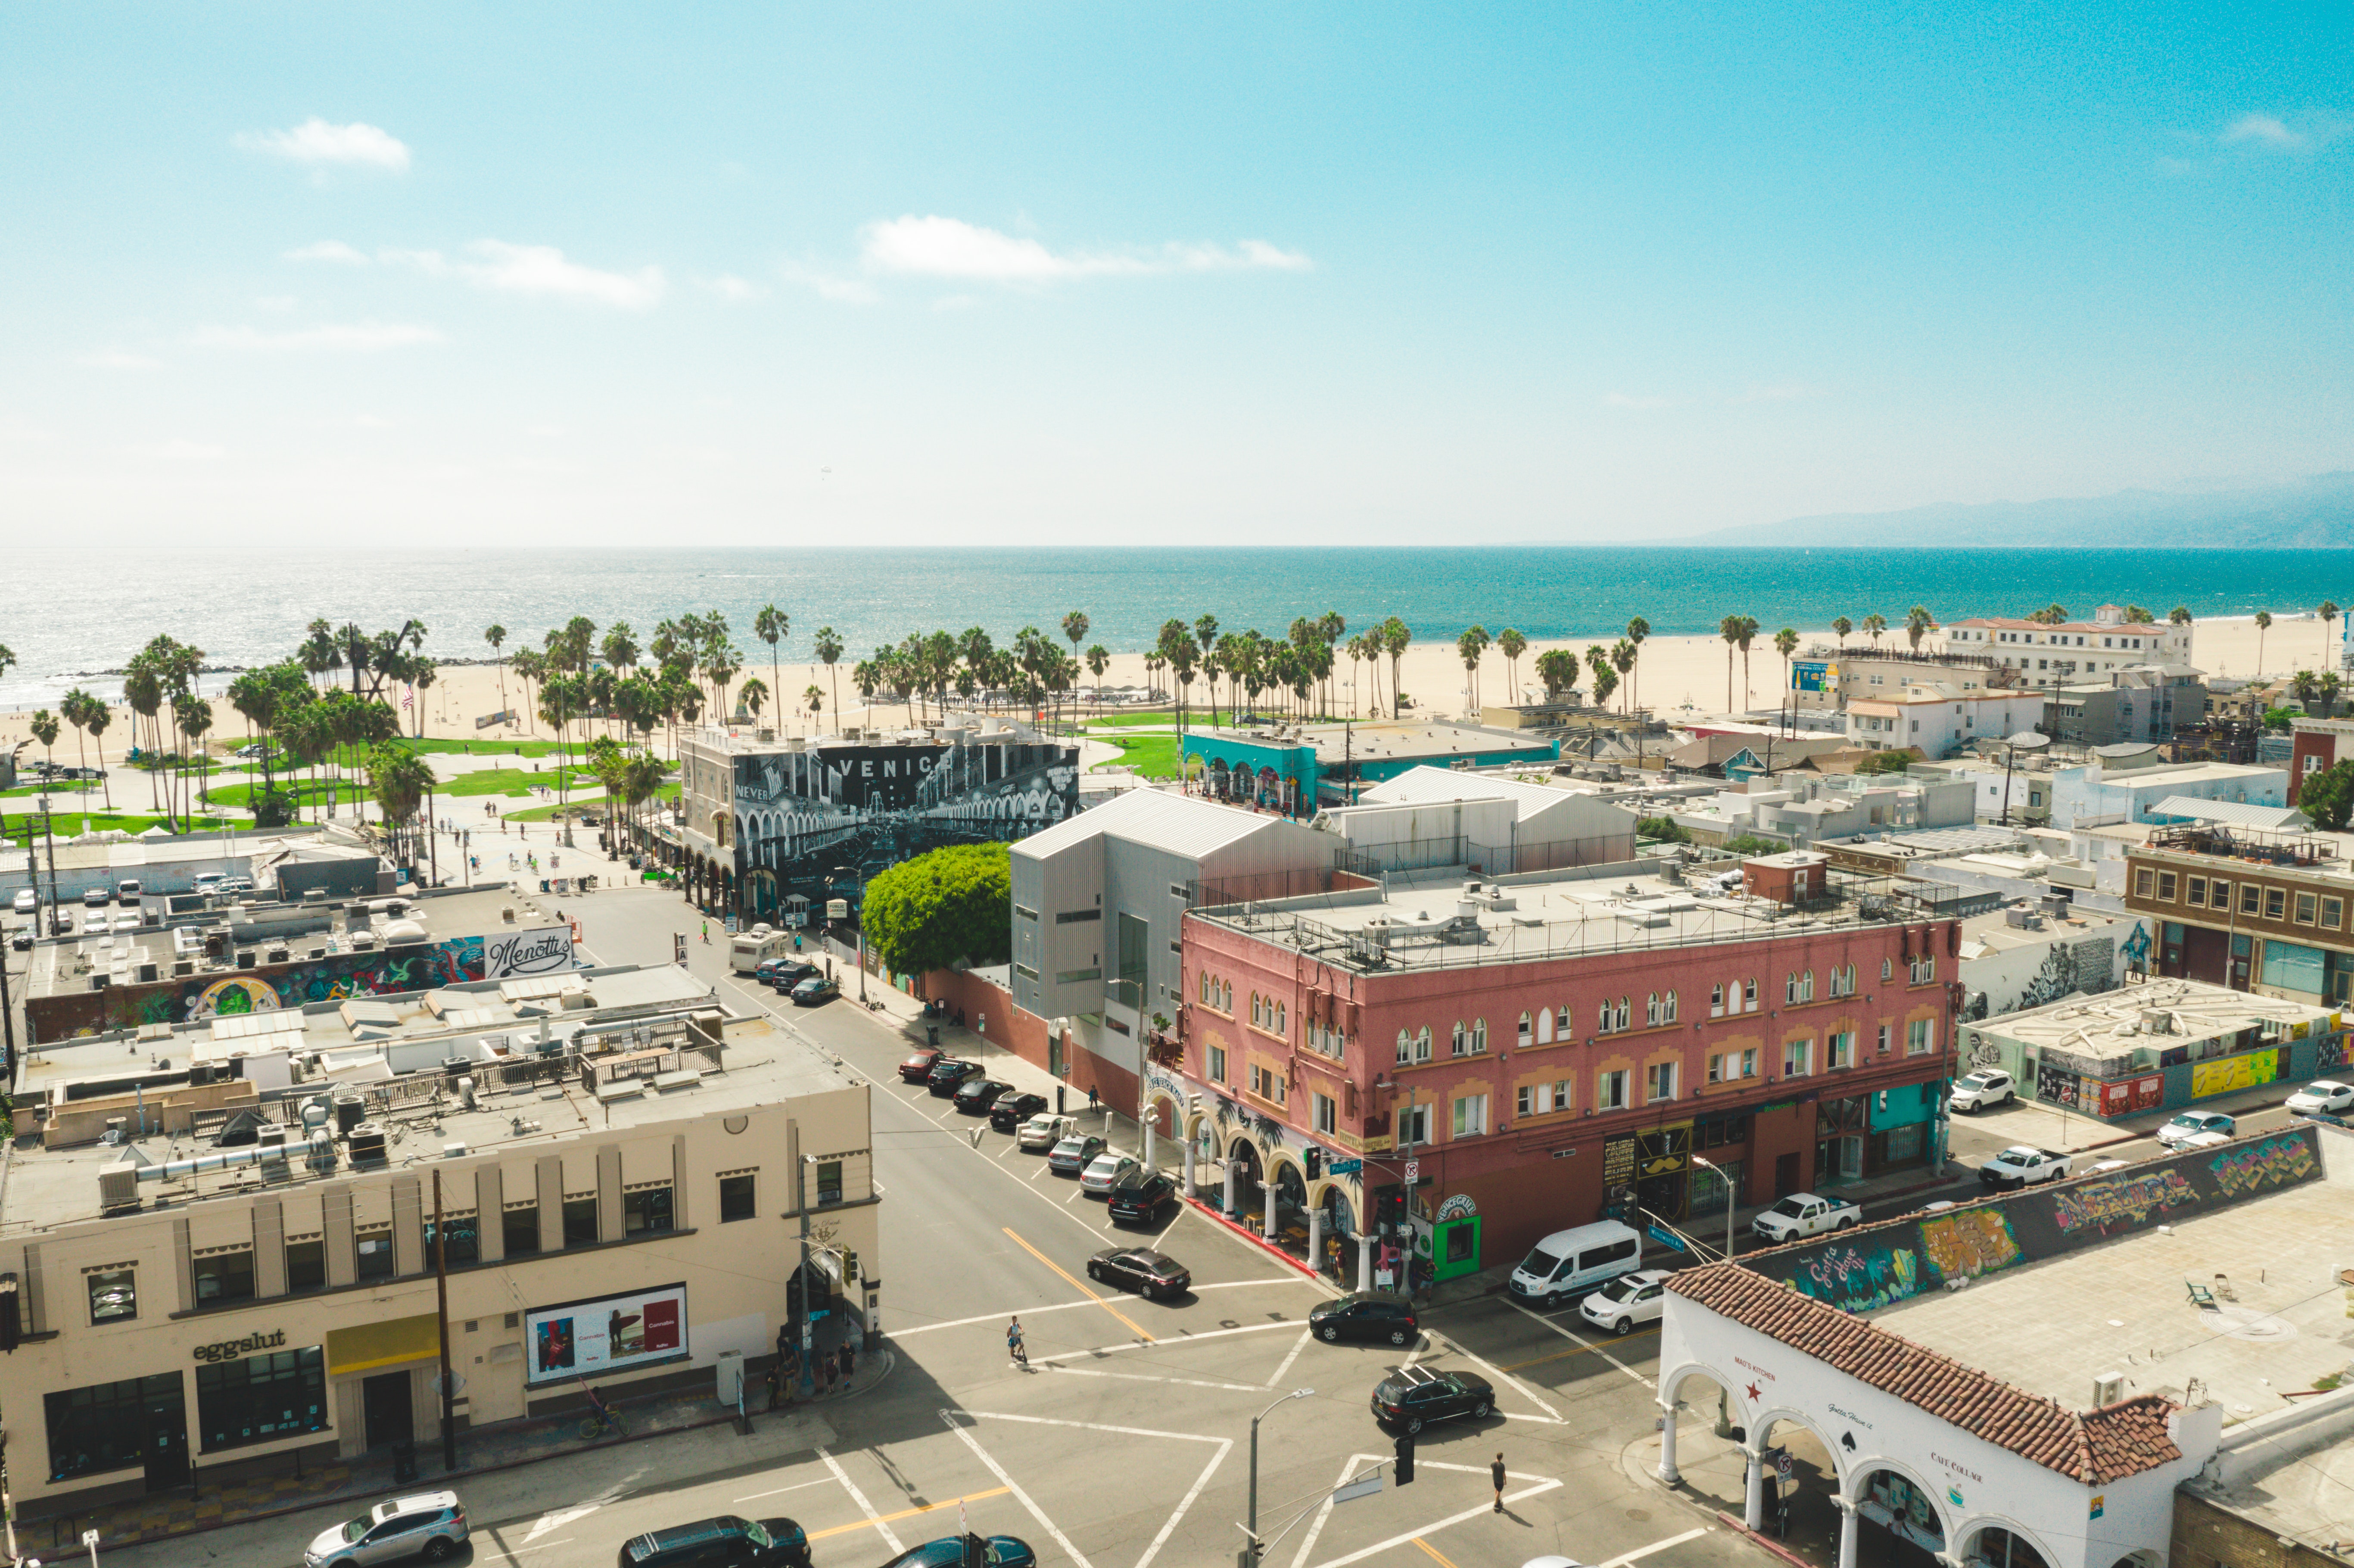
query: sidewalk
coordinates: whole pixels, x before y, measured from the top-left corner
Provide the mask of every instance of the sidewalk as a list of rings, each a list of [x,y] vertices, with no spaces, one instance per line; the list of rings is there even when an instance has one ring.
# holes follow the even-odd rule
[[[2002,1144],[2020,1143],[2073,1152],[2104,1148],[2151,1136],[2161,1125],[2186,1110],[2216,1111],[2239,1117],[2279,1107],[2304,1081],[2281,1080],[2234,1094],[2169,1109],[2144,1111],[2112,1120],[2067,1111],[2059,1107],[2023,1099],[1996,1109],[1952,1118],[1953,1129],[1980,1128]]]

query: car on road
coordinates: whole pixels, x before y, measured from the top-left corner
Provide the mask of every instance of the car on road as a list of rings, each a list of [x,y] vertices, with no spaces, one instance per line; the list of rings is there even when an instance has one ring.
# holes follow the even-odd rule
[[[31,888],[17,890],[12,901],[12,911],[19,916],[37,913],[38,898]]]
[[[1633,1229],[1618,1221],[1601,1221],[1544,1235],[1508,1277],[1507,1289],[1512,1297],[1552,1308],[1597,1287],[1608,1279],[1641,1267],[1642,1236]]]
[[[2224,1113],[2187,1111],[2177,1116],[2159,1128],[2155,1136],[2159,1144],[2171,1148],[2185,1145],[2200,1134],[2217,1133],[2228,1137],[2236,1131],[2235,1118]]]
[[[967,1079],[980,1075],[981,1070],[978,1063],[967,1060],[943,1056],[930,1069],[925,1079],[930,1094],[936,1097],[950,1097]]]
[[[86,908],[97,908],[103,907],[111,902],[111,895],[103,886],[95,886],[86,890],[82,895],[82,903]]]
[[[1411,1435],[1432,1422],[1463,1416],[1483,1421],[1493,1410],[1493,1389],[1486,1380],[1469,1372],[1440,1371],[1419,1365],[1407,1365],[1376,1385],[1371,1402],[1377,1421],[1396,1425]]]
[[[837,998],[840,994],[839,985],[833,980],[821,976],[814,976],[801,980],[790,989],[790,999],[794,1006],[815,1006]]]
[[[960,1084],[954,1092],[953,1102],[956,1111],[965,1115],[979,1116],[987,1114],[999,1097],[1010,1091],[1012,1086],[996,1080],[982,1078],[970,1078]]]
[[[1645,1270],[1620,1276],[1583,1299],[1578,1311],[1587,1321],[1622,1337],[1639,1325],[1658,1319],[1664,1311],[1665,1284],[1670,1277],[1667,1270]]]
[[[1322,1302],[1310,1310],[1310,1331],[1328,1344],[1347,1338],[1383,1341],[1401,1347],[1413,1343],[1419,1338],[1418,1319],[1411,1301],[1405,1297],[1375,1292],[1358,1292]]]
[[[1126,1289],[1134,1289],[1150,1299],[1167,1300],[1184,1294],[1190,1287],[1191,1275],[1184,1266],[1164,1254],[1149,1248],[1110,1248],[1095,1254],[1087,1263],[1088,1277]]]
[[[2060,1180],[2070,1174],[2073,1160],[2066,1152],[2015,1144],[1983,1160],[1978,1171],[1981,1184],[1990,1188],[2014,1187],[2019,1188]]]
[[[380,1504],[364,1515],[330,1528],[316,1537],[302,1555],[306,1568],[357,1568],[419,1556],[437,1562],[449,1558],[468,1541],[469,1528],[462,1506],[454,1491],[440,1490],[400,1497]]]
[[[811,1558],[804,1527],[790,1518],[751,1520],[732,1514],[640,1534],[624,1542],[618,1556],[618,1568],[749,1568],[774,1563],[779,1568],[808,1568]]]
[[[774,958],[761,961],[753,973],[757,982],[782,991],[789,991],[802,980],[822,972],[813,965],[796,958]]]
[[[1949,1093],[1948,1104],[1951,1110],[1961,1113],[1975,1112],[2016,1101],[2016,1082],[2010,1074],[1998,1069],[1980,1068],[1956,1079]]]
[[[1033,1116],[1022,1125],[1016,1134],[1016,1144],[1022,1150],[1031,1152],[1050,1151],[1074,1130],[1074,1118],[1064,1115],[1044,1112]]]
[[[1752,1233],[1770,1244],[1778,1244],[1807,1236],[1849,1228],[1861,1221],[1861,1211],[1857,1205],[1805,1192],[1788,1194],[1753,1220]]]
[[[2091,1175],[2104,1175],[2128,1169],[2129,1162],[2122,1160],[2113,1159],[2105,1159],[2094,1162],[2086,1168],[2084,1174]]]
[[[897,1070],[903,1082],[912,1084],[925,1084],[932,1069],[944,1058],[945,1053],[937,1048],[920,1048],[900,1063]]]
[[[1062,1139],[1048,1153],[1049,1169],[1056,1175],[1079,1176],[1106,1148],[1106,1140],[1100,1137],[1071,1134]]]
[[[1132,1157],[1107,1150],[1097,1156],[1084,1170],[1079,1180],[1082,1191],[1091,1194],[1105,1195],[1129,1175],[1141,1171],[1140,1163]]]
[[[1034,1568],[1037,1558],[1029,1544],[1016,1537],[1000,1535],[988,1537],[954,1537],[935,1541],[907,1549],[882,1564],[880,1568],[966,1568],[969,1547],[977,1545],[982,1568]]]
[[[2304,1115],[2322,1114],[2341,1115],[2354,1109],[2354,1085],[2334,1080],[2319,1080],[2287,1097],[2286,1107],[2292,1114]]]
[[[1175,1182],[1164,1172],[1132,1171],[1107,1194],[1108,1216],[1116,1223],[1153,1223],[1175,1192]]]
[[[990,1108],[990,1122],[994,1130],[1013,1132],[1034,1116],[1045,1109],[1050,1101],[1041,1094],[1009,1092],[999,1097]]]

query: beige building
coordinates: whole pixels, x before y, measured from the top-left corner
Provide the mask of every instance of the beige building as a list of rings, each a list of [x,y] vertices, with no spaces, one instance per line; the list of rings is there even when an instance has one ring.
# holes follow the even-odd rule
[[[0,1372],[11,1427],[9,1467],[16,1503],[37,1515],[224,1477],[440,1437],[442,1342],[459,1380],[454,1419],[476,1426],[560,1407],[589,1385],[612,1395],[730,1383],[773,1353],[803,1245],[854,1319],[875,1322],[878,1220],[870,1152],[868,1088],[760,1019],[729,1018],[679,969],[599,970],[347,1001],[37,1048],[19,1070],[16,1132],[0,1196],[0,1338],[16,1337]],[[436,1239],[447,1252],[448,1314],[437,1308]]]

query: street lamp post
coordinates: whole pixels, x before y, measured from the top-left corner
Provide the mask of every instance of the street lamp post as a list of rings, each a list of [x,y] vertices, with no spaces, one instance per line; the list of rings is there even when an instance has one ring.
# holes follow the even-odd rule
[[[1712,1171],[1725,1186],[1726,1219],[1726,1231],[1724,1255],[1728,1261],[1734,1256],[1734,1235],[1735,1196],[1730,1177],[1723,1170],[1697,1154],[1691,1156],[1693,1165]]]
[[[1254,1563],[1258,1561],[1259,1541],[1257,1523],[1258,1431],[1261,1421],[1284,1402],[1312,1396],[1315,1390],[1304,1387],[1287,1393],[1253,1418],[1250,1425],[1248,1496],[1246,1529],[1247,1542],[1245,1550],[1245,1562]]]

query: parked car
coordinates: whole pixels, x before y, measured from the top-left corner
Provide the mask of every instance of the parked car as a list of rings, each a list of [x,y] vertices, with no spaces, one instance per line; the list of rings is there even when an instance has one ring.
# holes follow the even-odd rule
[[[1753,1220],[1752,1232],[1767,1242],[1776,1244],[1828,1232],[1846,1229],[1861,1222],[1861,1211],[1855,1204],[1808,1193],[1795,1193],[1782,1199]]]
[[[85,936],[101,935],[106,934],[109,927],[109,916],[93,911],[84,914],[80,925],[80,933]]]
[[[913,1084],[926,1083],[931,1071],[944,1057],[945,1054],[938,1048],[920,1048],[901,1062],[898,1068],[899,1075],[903,1082]]]
[[[2343,1115],[2354,1109],[2354,1085],[2334,1080],[2320,1080],[2313,1083],[2287,1097],[2286,1108],[2293,1114],[2305,1115],[2320,1114]]]
[[[1007,1093],[999,1097],[990,1108],[990,1122],[994,1130],[1013,1132],[1033,1117],[1044,1110],[1049,1102],[1044,1096],[1034,1093]]]
[[[1108,1193],[1108,1213],[1115,1223],[1153,1223],[1175,1192],[1175,1183],[1166,1173],[1136,1171],[1125,1178]]]
[[[821,976],[813,976],[802,980],[792,987],[789,997],[794,1006],[814,1006],[837,998],[840,994],[840,988],[836,981]]]
[[[926,1081],[930,1094],[936,1097],[950,1097],[967,1078],[979,1075],[981,1070],[979,1064],[967,1060],[943,1056],[935,1064],[927,1075]]]
[[[2013,1102],[2017,1099],[2016,1082],[2010,1074],[1997,1069],[1982,1068],[1967,1074],[1955,1081],[1949,1093],[1949,1108],[1955,1112],[1970,1113]]]
[[[2193,1134],[2182,1139],[2173,1147],[2179,1151],[2183,1151],[2224,1146],[2232,1141],[2232,1134],[2211,1130]]]
[[[642,1534],[626,1541],[618,1556],[619,1568],[749,1568],[755,1564],[776,1564],[779,1568],[808,1568],[811,1559],[807,1533],[797,1521],[783,1517],[754,1520],[728,1514]]]
[[[1030,1152],[1049,1151],[1072,1133],[1074,1118],[1064,1115],[1043,1113],[1033,1116],[1022,1125],[1016,1135],[1017,1145],[1022,1150]]]
[[[1642,1235],[1632,1228],[1617,1221],[1603,1221],[1554,1233],[1543,1238],[1508,1278],[1507,1289],[1513,1298],[1536,1301],[1548,1308],[1596,1287],[1609,1279],[1641,1267]]]
[[[1646,1270],[1617,1277],[1586,1298],[1580,1305],[1580,1313],[1586,1320],[1622,1337],[1638,1325],[1658,1319],[1664,1310],[1665,1284],[1671,1276],[1665,1270]]]
[[[253,893],[257,886],[251,878],[240,875],[226,877],[220,885],[219,891],[225,894]]]
[[[2105,1175],[2129,1169],[2129,1162],[2122,1160],[2113,1159],[2106,1159],[2092,1162],[2084,1173],[2088,1175]]]
[[[1018,1538],[1000,1535],[988,1537],[954,1537],[935,1541],[907,1549],[883,1564],[880,1568],[965,1568],[970,1545],[978,1544],[982,1568],[1034,1568],[1037,1559],[1031,1546]]]
[[[120,902],[125,905],[136,906],[144,895],[142,881],[135,879],[122,879],[117,886],[117,895]]]
[[[366,1514],[335,1526],[316,1536],[303,1554],[305,1568],[355,1568],[421,1555],[432,1561],[445,1560],[468,1541],[469,1528],[462,1506],[453,1490],[412,1494],[381,1503]]]
[[[1108,1195],[1111,1189],[1129,1175],[1141,1171],[1141,1165],[1134,1158],[1113,1151],[1107,1150],[1098,1154],[1084,1170],[1079,1180],[1082,1191],[1091,1194]]]
[[[797,958],[780,957],[763,960],[755,969],[754,977],[757,981],[782,991],[789,991],[801,980],[822,972],[815,966]]]
[[[1310,1330],[1325,1342],[1337,1342],[1345,1338],[1384,1341],[1400,1347],[1414,1343],[1419,1337],[1418,1318],[1411,1301],[1404,1297],[1374,1292],[1360,1292],[1320,1302],[1309,1312]]]
[[[1484,1379],[1469,1372],[1436,1371],[1420,1365],[1404,1366],[1374,1387],[1371,1403],[1376,1420],[1397,1425],[1409,1434],[1417,1433],[1428,1423],[1467,1415],[1477,1421],[1487,1418],[1493,1407],[1492,1386]]]
[[[954,1108],[960,1114],[977,1116],[987,1114],[1000,1097],[1010,1091],[1011,1086],[999,1081],[984,1078],[969,1078],[959,1085],[953,1095]]]
[[[97,908],[106,906],[111,901],[111,895],[104,886],[95,886],[86,890],[82,895],[82,903],[86,908]]]
[[[31,888],[27,888],[16,891],[12,902],[12,911],[19,916],[37,913],[38,898]]]
[[[108,921],[108,929],[113,933],[135,932],[141,928],[142,923],[141,916],[137,912],[124,911],[114,914]]]
[[[1079,1176],[1106,1148],[1106,1141],[1098,1136],[1067,1135],[1055,1145],[1048,1156],[1049,1168],[1056,1175]]]
[[[2236,1131],[2235,1118],[2224,1113],[2185,1111],[2158,1128],[2156,1139],[2162,1145],[2171,1148],[2184,1145],[2200,1134],[2215,1133],[2228,1137]]]
[[[2065,1152],[2017,1144],[2005,1149],[1982,1162],[1978,1172],[1982,1184],[1988,1187],[2022,1187],[2062,1179],[2071,1173],[2072,1157]]]
[[[1127,1249],[1107,1249],[1093,1255],[1087,1265],[1088,1277],[1097,1281],[1137,1291],[1150,1299],[1163,1300],[1183,1295],[1190,1288],[1191,1274],[1181,1263],[1164,1254],[1147,1248]]]

